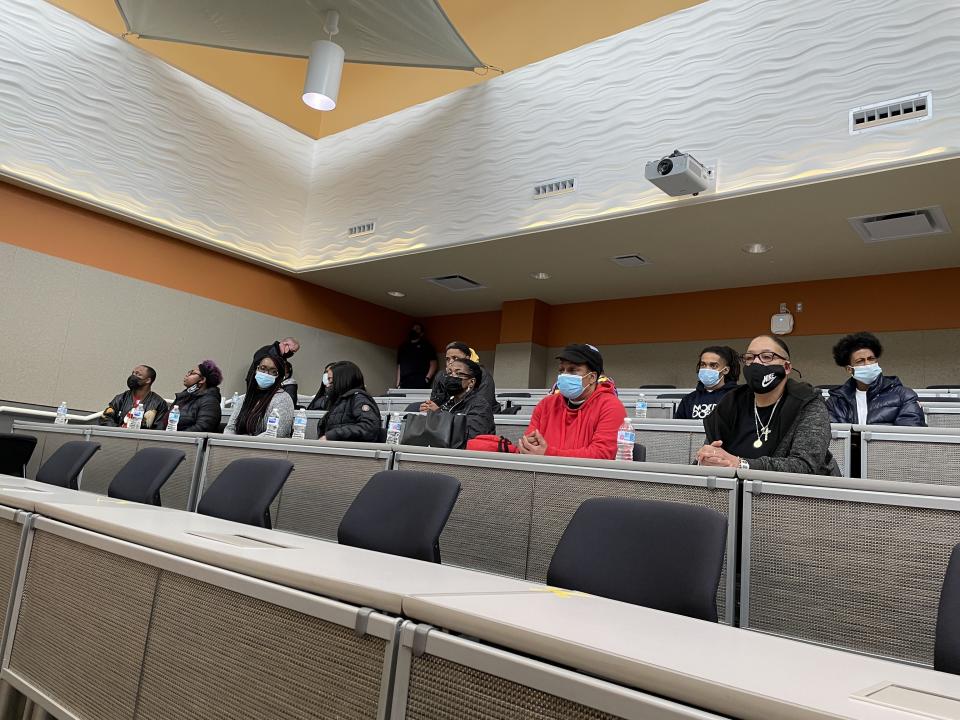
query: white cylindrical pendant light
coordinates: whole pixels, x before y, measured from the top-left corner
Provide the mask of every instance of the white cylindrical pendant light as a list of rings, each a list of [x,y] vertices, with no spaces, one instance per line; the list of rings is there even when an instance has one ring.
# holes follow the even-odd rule
[[[343,48],[335,43],[328,40],[317,40],[312,45],[302,99],[305,104],[314,109],[324,111],[333,110],[336,106],[345,54]]]

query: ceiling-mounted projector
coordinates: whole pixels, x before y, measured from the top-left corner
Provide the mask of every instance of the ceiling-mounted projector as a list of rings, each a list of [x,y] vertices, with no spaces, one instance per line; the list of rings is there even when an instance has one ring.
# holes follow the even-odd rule
[[[673,153],[657,161],[649,161],[645,167],[645,178],[670,196],[697,195],[701,192],[715,187],[715,176],[714,171],[687,154],[675,149]]]

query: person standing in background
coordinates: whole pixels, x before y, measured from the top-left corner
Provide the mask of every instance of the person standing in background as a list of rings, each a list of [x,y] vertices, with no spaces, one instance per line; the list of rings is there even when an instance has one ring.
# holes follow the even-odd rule
[[[287,360],[295,354],[300,348],[299,341],[292,337],[287,337],[269,345],[263,346],[254,353],[253,359],[245,379],[245,385],[249,387],[257,370],[257,367],[262,359],[271,355],[279,360]]]
[[[425,339],[423,324],[415,323],[411,328],[408,338],[398,349],[397,358],[397,388],[423,389],[430,388],[438,366],[436,349]]]

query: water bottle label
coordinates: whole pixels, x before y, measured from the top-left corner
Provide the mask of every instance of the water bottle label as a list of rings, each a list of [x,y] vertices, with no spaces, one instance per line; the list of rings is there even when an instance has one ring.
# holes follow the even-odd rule
[[[625,443],[634,444],[636,440],[636,433],[631,431],[619,431],[618,436],[618,443]]]

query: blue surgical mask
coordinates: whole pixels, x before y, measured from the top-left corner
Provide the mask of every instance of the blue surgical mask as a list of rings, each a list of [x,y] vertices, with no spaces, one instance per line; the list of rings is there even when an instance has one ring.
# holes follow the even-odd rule
[[[262,389],[266,389],[272,386],[276,382],[277,378],[267,373],[259,371],[256,371],[255,378],[257,385]]]
[[[719,370],[704,368],[698,370],[698,380],[706,387],[712,387],[720,381],[720,374]]]
[[[867,385],[871,384],[882,374],[882,370],[878,363],[877,363],[853,367],[853,377],[858,381]]]
[[[565,398],[573,400],[580,396],[584,392],[583,383],[583,376],[572,374],[559,374],[557,378],[557,387],[559,391]]]

